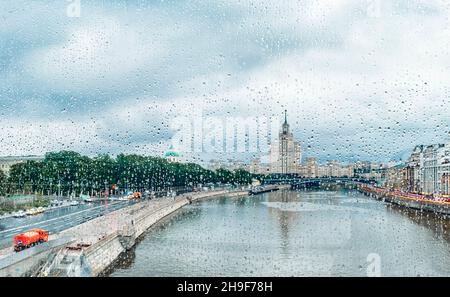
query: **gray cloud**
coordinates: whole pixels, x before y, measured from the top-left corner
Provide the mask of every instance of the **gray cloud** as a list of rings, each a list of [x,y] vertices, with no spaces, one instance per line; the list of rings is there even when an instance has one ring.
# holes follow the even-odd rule
[[[69,121],[96,133],[86,132],[84,138],[95,137],[91,144],[73,144],[74,148],[91,153],[100,152],[136,151],[153,154],[164,148],[173,133],[169,127],[171,119],[192,110],[202,110],[204,114],[234,117],[245,115],[278,116],[285,108],[289,109],[290,120],[296,136],[302,141],[307,154],[330,158],[353,159],[359,158],[388,159],[419,143],[442,142],[449,124],[448,71],[450,64],[447,51],[449,45],[448,8],[444,1],[383,1],[379,17],[369,16],[367,1],[352,0],[328,1],[285,1],[268,5],[267,1],[165,1],[148,3],[127,1],[98,2],[86,0],[82,2],[82,18],[72,19],[65,16],[65,4],[60,1],[2,2],[0,16],[7,24],[0,29],[0,107],[1,125],[15,125],[2,140],[21,132],[19,128],[28,124],[36,134],[45,123]],[[41,146],[41,150],[66,147],[58,138],[44,133],[51,145]],[[17,151],[27,154],[29,146],[17,144]]]

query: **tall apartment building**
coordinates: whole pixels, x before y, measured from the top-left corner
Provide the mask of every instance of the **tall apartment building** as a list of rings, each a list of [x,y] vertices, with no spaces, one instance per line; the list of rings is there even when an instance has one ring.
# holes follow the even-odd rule
[[[306,159],[306,163],[304,167],[304,175],[308,177],[312,177],[313,178],[318,177],[318,163],[317,158],[311,157],[310,157]]]
[[[450,195],[450,143],[449,143],[443,147],[440,152],[439,161],[438,175],[440,179],[440,193],[444,195]]]
[[[390,167],[386,170],[386,176],[385,185],[387,188],[394,189],[400,189],[404,190],[407,185],[407,170],[405,165],[402,164]]]
[[[423,160],[423,155],[425,147],[424,145],[419,145],[414,148],[413,152],[409,158],[407,162],[406,170],[407,178],[406,191],[414,193],[418,193],[422,191],[422,176]]]
[[[301,146],[294,138],[289,125],[287,121],[287,111],[285,111],[285,120],[282,126],[282,128],[279,134],[278,140],[273,142],[270,149],[270,173],[293,174],[297,174],[300,172],[301,156]]]
[[[441,151],[445,146],[442,144],[437,144],[435,145],[430,145],[425,148],[423,154],[422,182],[422,192],[425,194],[438,194],[440,191],[440,177],[438,173],[439,162]]]
[[[407,182],[405,188],[407,191],[421,193],[430,195],[431,194],[450,195],[450,142],[447,144],[437,144],[425,146],[424,145],[416,146],[407,162],[406,173]]]

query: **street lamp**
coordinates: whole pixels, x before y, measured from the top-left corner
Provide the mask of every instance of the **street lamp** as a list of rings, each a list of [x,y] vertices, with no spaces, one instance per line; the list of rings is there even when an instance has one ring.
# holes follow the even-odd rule
[[[108,185],[107,181],[104,181],[105,187],[105,193],[104,191],[105,195],[104,193],[105,198],[106,198],[108,194],[107,193],[107,183]]]
[[[61,181],[59,178],[58,183],[58,195],[60,198],[61,194]]]

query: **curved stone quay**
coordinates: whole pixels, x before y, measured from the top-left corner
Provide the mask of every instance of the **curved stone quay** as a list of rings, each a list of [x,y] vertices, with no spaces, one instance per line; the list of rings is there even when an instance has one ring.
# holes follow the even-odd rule
[[[14,254],[11,249],[6,250],[9,254],[1,260],[6,264],[0,267],[0,276],[96,276],[100,274],[112,264],[120,254],[134,246],[136,240],[150,227],[161,219],[194,201],[217,197],[228,197],[247,195],[249,191],[235,191],[221,190],[196,193],[188,193],[172,198],[155,199],[137,203],[133,205],[110,213],[50,236],[49,245],[55,242],[59,243],[59,248],[49,248],[41,247],[40,258],[33,253],[23,259],[25,254]],[[18,262],[27,263],[22,266],[30,269],[15,269]],[[65,239],[64,243],[60,242]]]
[[[151,228],[137,245],[118,261],[109,275],[116,277],[142,276],[157,277],[215,277],[332,276],[352,276],[356,277],[379,276],[450,276],[450,221],[431,213],[412,210],[366,196],[356,190],[339,189],[333,190],[314,189],[310,190],[286,190],[233,199],[220,198],[201,201],[184,208],[172,216],[166,218]]]
[[[383,189],[365,186],[357,188],[363,193],[374,197],[377,199],[385,201],[399,206],[417,210],[431,212],[436,214],[449,215],[450,213],[450,202],[433,200],[421,198],[413,197],[408,196],[408,193],[402,193],[390,192]]]

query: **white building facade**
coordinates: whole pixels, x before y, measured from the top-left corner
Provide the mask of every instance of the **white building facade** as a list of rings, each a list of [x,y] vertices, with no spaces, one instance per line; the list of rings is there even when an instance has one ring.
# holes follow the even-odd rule
[[[422,180],[421,182],[422,186],[422,192],[427,195],[436,194],[440,194],[440,175],[439,177],[440,158],[441,152],[444,146],[445,145],[439,144],[434,145],[430,145],[426,147],[423,153],[423,157]]]
[[[302,156],[301,149],[301,145],[294,139],[293,134],[290,130],[290,126],[287,122],[287,111],[285,111],[285,120],[283,124],[277,140],[272,143],[270,147],[270,173],[287,174],[300,174],[300,169]]]
[[[9,175],[10,170],[13,165],[26,162],[27,161],[36,161],[40,162],[45,158],[42,156],[7,156],[5,157],[0,157],[0,170],[4,172],[7,175]]]
[[[410,157],[407,163],[407,185],[406,187],[409,192],[415,192],[430,195],[450,195],[450,142],[447,144],[437,144],[425,146],[421,145],[416,147]]]
[[[447,145],[443,147],[440,151],[439,160],[438,175],[440,179],[439,184],[440,182],[440,193],[443,195],[450,195],[450,143],[447,144]]]

